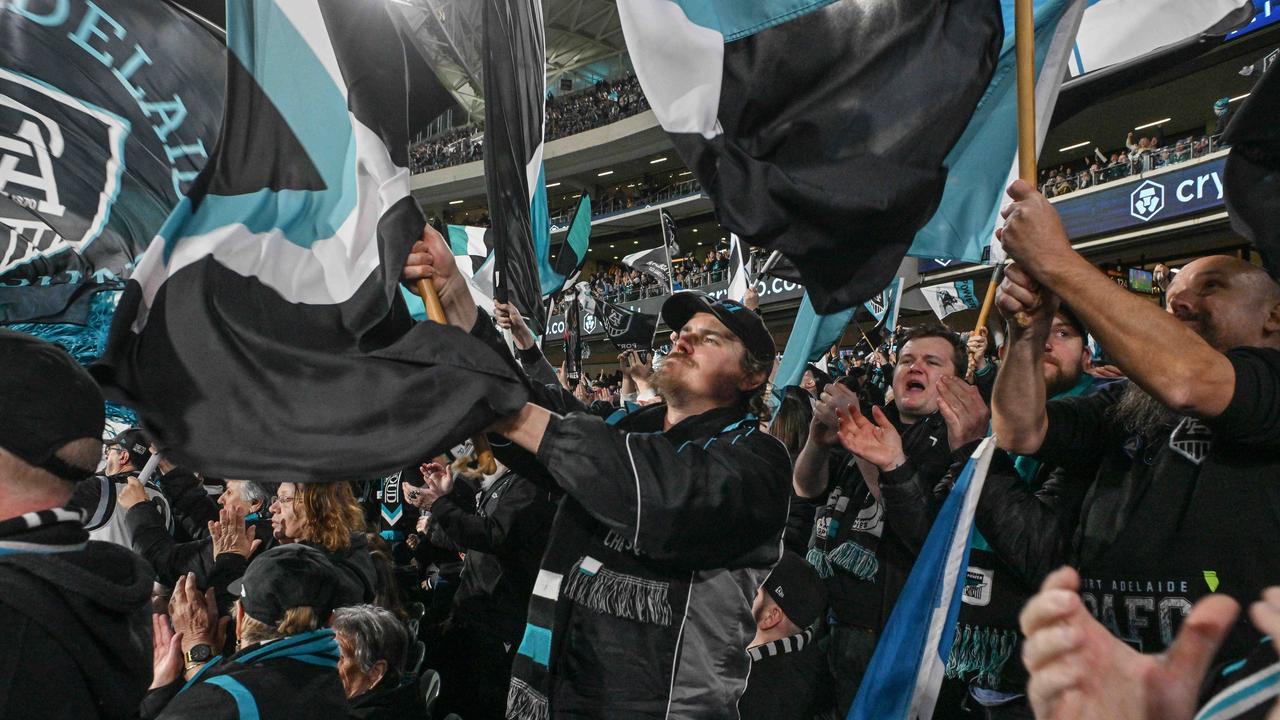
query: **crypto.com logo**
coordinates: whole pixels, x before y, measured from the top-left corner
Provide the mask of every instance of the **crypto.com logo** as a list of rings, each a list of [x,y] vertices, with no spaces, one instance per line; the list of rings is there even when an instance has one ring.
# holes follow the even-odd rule
[[[1138,185],[1131,194],[1131,204],[1130,211],[1132,216],[1144,222],[1148,221],[1153,218],[1165,207],[1165,190],[1163,185],[1151,180],[1147,180]]]

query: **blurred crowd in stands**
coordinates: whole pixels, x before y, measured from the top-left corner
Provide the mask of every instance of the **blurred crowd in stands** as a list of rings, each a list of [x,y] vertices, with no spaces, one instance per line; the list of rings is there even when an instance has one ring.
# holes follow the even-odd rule
[[[1041,171],[1040,189],[1046,197],[1054,197],[1201,157],[1223,148],[1219,136],[1190,136],[1163,144],[1155,137],[1137,137],[1131,132],[1127,138],[1125,148],[1106,153],[1095,147],[1092,155],[1056,168]]]

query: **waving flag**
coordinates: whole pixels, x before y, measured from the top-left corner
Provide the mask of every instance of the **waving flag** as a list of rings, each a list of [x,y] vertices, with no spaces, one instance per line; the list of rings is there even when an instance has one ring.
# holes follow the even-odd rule
[[[821,358],[833,344],[839,340],[855,314],[856,308],[850,308],[826,314],[819,314],[815,309],[807,291],[803,297],[774,380],[773,392],[776,399],[781,400],[787,386],[799,385],[807,365]]]
[[[742,243],[736,235],[731,233],[729,243],[729,282],[727,292],[729,298],[739,302],[743,301],[755,279],[750,276]]]
[[[671,264],[668,248],[665,243],[658,247],[635,252],[623,257],[621,262],[626,266],[646,274],[653,278],[660,284],[670,289],[673,282]]]
[[[630,309],[607,301],[597,296],[590,295],[585,283],[579,283],[579,296],[583,301],[583,308],[585,312],[596,317],[603,325],[607,336],[616,349],[623,352],[633,350],[650,351],[657,324],[657,316]]]
[[[550,268],[550,272],[543,279],[542,290],[544,297],[566,290],[575,284],[587,257],[591,230],[591,221],[592,213],[590,196],[584,192],[574,213],[565,238]]]
[[[721,226],[751,244],[783,252],[797,265],[816,311],[826,313],[859,304],[891,280],[913,237],[936,210],[947,174],[943,159],[963,132],[994,71],[1002,34],[1000,1],[989,0],[617,0],[619,15],[634,69],[655,114],[712,201]]]
[[[1280,62],[1273,62],[1228,125],[1224,140],[1232,146],[1224,173],[1225,198],[1233,230],[1249,239],[1262,256],[1266,269],[1275,277],[1280,276],[1280,134],[1276,128],[1276,118],[1280,116]]]
[[[920,288],[920,291],[937,317],[941,320],[953,313],[969,309],[975,309],[981,307],[981,299],[976,296],[972,280],[965,280],[938,284]]]
[[[869,311],[876,321],[876,327],[883,328],[890,336],[896,328],[902,298],[903,278],[894,279],[888,286],[864,303],[864,307]]]
[[[223,105],[225,49],[217,37],[165,3],[122,0],[68,3],[62,2],[0,2],[0,322],[86,323],[93,295],[100,290],[118,290],[146,246],[205,162],[216,138]]]
[[[994,438],[988,437],[980,445],[963,470],[936,518],[881,636],[848,716],[849,720],[927,720],[932,717],[953,639],[968,567],[969,544],[976,506],[996,447]]]
[[[120,301],[104,358],[94,371],[108,396],[134,407],[162,452],[184,466],[213,476],[303,482],[384,476],[449,447],[522,405],[526,394],[514,368],[461,329],[429,322],[412,324],[398,284],[411,245],[421,235],[425,220],[409,192],[404,50],[383,1],[234,0],[228,3],[228,98],[217,150],[143,256]]]
[[[1068,71],[1074,77],[1139,60],[1145,55],[1162,50],[1167,51],[1189,40],[1194,41],[1206,33],[1220,37],[1236,27],[1249,22],[1253,15],[1252,0],[1145,0],[1141,2],[1126,0],[1093,0],[1085,13],[1072,49]]]
[[[534,335],[542,335],[546,322],[538,260],[548,256],[550,244],[543,167],[546,59],[541,0],[483,0],[483,69],[485,128],[484,174],[495,248],[495,299],[514,304],[526,319]]]

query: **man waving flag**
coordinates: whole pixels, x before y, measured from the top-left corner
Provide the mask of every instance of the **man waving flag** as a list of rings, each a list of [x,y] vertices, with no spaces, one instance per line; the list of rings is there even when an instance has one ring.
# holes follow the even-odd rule
[[[228,87],[222,134],[209,162],[146,250],[120,301],[105,355],[95,372],[109,395],[135,408],[161,451],[181,465],[213,476],[287,481],[318,481],[384,476],[451,446],[523,404],[525,392],[510,365],[462,330],[429,322],[413,324],[397,285],[411,246],[423,233],[424,218],[409,193],[407,109],[404,50],[382,0],[233,0],[228,3]]]

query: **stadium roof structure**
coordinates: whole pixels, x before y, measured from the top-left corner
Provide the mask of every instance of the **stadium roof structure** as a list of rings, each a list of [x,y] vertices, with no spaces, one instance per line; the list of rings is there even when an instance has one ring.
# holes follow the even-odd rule
[[[479,119],[483,117],[482,22],[483,3],[472,0],[392,0],[401,17],[402,25],[430,65],[434,67],[442,82],[470,118]],[[621,63],[626,49],[615,0],[542,0],[547,60],[547,88],[554,90],[562,78],[569,77],[575,85],[590,84],[604,77],[611,60]]]

